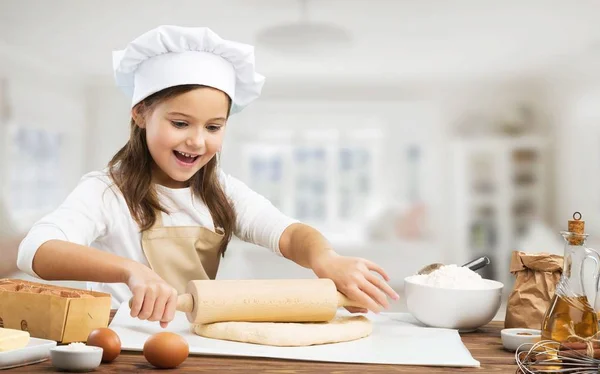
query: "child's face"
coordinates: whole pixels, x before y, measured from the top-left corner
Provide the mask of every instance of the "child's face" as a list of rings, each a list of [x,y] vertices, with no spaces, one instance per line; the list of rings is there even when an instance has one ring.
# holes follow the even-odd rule
[[[189,179],[197,173],[221,149],[224,133],[229,104],[228,96],[219,90],[203,86],[159,103],[146,118],[143,125],[146,129],[146,135],[148,147],[155,164],[153,175],[155,182],[171,188],[180,188],[188,186]]]

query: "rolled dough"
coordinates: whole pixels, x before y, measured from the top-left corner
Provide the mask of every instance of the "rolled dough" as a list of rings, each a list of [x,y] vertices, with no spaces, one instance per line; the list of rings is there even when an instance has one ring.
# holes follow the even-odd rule
[[[359,339],[370,335],[372,331],[372,325],[370,320],[363,316],[339,316],[328,322],[302,323],[262,322],[220,322],[208,324],[200,324],[192,325],[192,330],[195,334],[209,338],[275,346],[306,346],[349,341]]]

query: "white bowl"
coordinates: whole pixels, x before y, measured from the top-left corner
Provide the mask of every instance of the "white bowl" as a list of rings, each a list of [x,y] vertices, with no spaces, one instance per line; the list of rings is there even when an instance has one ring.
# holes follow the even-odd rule
[[[501,338],[504,348],[510,351],[516,351],[521,345],[526,343],[533,344],[539,342],[541,339],[541,330],[536,329],[518,328],[509,328],[501,330]],[[532,346],[525,346],[527,351]]]
[[[80,372],[91,371],[98,367],[101,363],[103,352],[102,347],[88,346],[89,350],[77,350],[69,349],[68,346],[58,346],[50,349],[50,355],[53,367],[67,371]]]
[[[485,279],[487,289],[455,289],[441,288],[415,283],[408,276],[405,280],[405,297],[409,312],[418,320],[424,324],[431,327],[457,329],[461,332],[473,331],[491,321],[500,308],[503,285],[501,282]]]

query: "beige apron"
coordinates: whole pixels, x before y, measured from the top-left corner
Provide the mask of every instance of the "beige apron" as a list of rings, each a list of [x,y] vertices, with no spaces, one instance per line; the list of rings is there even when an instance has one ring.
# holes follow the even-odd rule
[[[155,272],[180,293],[184,293],[188,282],[194,280],[215,279],[220,261],[219,247],[224,236],[222,229],[217,233],[201,226],[179,226],[167,227],[163,226],[162,212],[158,211],[156,215],[156,220],[153,226],[142,233],[142,247],[150,266]]]

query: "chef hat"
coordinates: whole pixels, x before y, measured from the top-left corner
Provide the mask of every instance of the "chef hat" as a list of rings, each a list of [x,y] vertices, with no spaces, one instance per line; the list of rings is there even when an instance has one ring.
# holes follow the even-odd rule
[[[113,66],[116,83],[131,99],[131,108],[145,98],[163,89],[178,85],[195,84],[208,86],[224,91],[232,100],[231,114],[239,112],[260,95],[265,77],[255,72],[254,46],[222,39],[207,27],[193,27],[161,26],[143,34],[128,44],[124,50],[113,51]]]

